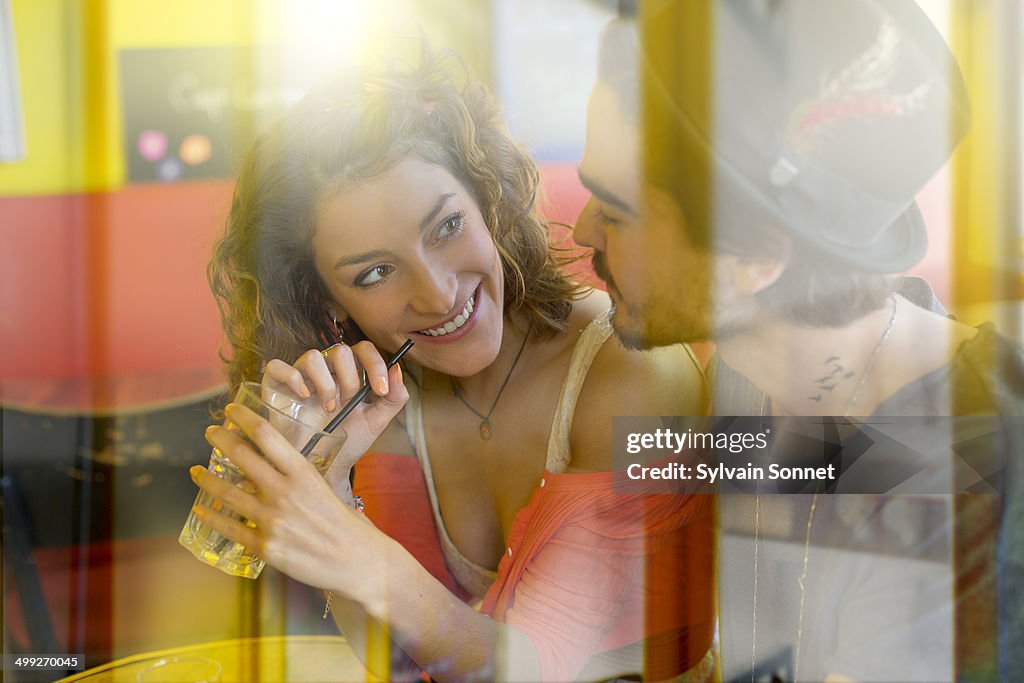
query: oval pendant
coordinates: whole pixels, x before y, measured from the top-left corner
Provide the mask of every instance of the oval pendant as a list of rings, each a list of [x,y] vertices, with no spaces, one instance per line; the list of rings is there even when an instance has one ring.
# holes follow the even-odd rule
[[[490,424],[488,420],[485,420],[480,423],[479,431],[482,439],[487,440],[491,440],[492,432]]]

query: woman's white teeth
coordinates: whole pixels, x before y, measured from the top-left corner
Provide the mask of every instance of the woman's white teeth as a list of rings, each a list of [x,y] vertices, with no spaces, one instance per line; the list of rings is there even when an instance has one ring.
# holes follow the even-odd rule
[[[439,327],[421,330],[420,333],[432,336],[441,336],[455,331],[463,326],[469,319],[474,309],[473,301],[473,297],[471,297],[462,311],[452,320]]]

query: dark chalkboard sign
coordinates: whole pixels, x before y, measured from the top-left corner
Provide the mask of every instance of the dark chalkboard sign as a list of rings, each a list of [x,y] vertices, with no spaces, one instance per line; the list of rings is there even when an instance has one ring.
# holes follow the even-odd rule
[[[280,46],[205,46],[201,47],[126,49],[119,51],[123,118],[124,146],[128,183],[230,177],[254,136],[300,97],[312,84],[302,69],[284,69]]]

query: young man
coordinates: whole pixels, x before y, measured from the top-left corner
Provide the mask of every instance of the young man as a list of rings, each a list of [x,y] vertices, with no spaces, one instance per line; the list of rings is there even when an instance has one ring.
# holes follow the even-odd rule
[[[603,36],[599,76],[591,97],[581,179],[593,194],[576,225],[576,241],[595,249],[594,266],[615,303],[614,326],[624,344],[639,348],[706,340],[716,342],[714,411],[720,415],[879,417],[904,416],[994,416],[999,428],[966,450],[958,447],[976,422],[943,423],[951,481],[945,491],[1001,491],[1005,494],[947,497],[870,496],[721,496],[720,623],[724,679],[771,673],[792,679],[931,680],[995,677],[997,635],[1004,679],[1021,678],[1021,587],[1024,514],[1016,488],[1023,437],[1018,418],[1024,406],[1024,362],[1020,351],[986,326],[975,330],[945,316],[924,281],[893,276],[915,265],[924,254],[927,232],[913,198],[950,155],[968,126],[964,86],[951,54],[920,9],[910,0],[687,1],[647,3],[638,28],[618,21]],[[932,453],[930,442],[905,444],[920,453]]]

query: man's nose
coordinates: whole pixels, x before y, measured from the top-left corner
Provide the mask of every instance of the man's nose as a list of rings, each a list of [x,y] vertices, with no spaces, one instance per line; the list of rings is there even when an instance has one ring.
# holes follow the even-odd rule
[[[457,275],[454,269],[444,267],[440,264],[425,263],[416,267],[412,284],[414,288],[411,303],[414,310],[418,313],[428,315],[444,315],[452,311],[458,295],[458,282]]]
[[[573,239],[582,246],[594,248],[599,251],[604,250],[605,242],[604,226],[601,221],[597,219],[596,202],[592,196],[585,205],[577,218],[573,231]]]

